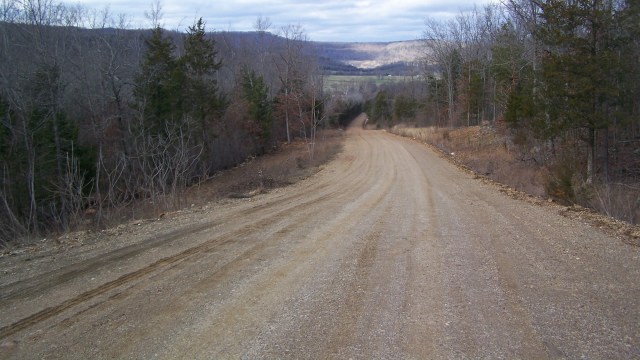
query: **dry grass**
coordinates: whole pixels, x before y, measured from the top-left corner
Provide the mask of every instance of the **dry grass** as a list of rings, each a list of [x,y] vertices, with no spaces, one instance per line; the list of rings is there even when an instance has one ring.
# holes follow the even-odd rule
[[[485,126],[476,126],[456,129],[438,128],[431,127],[427,128],[417,128],[395,127],[389,131],[396,134],[407,137],[432,145],[451,157],[457,162],[464,165],[476,173],[524,192],[537,196],[546,195],[544,186],[546,175],[545,170],[529,162],[519,160],[517,151],[513,150],[506,138],[498,133],[492,128]]]
[[[522,151],[507,137],[488,127],[476,127],[453,129],[395,127],[389,131],[395,134],[411,138],[436,148],[457,164],[476,173],[480,178],[497,186],[499,190],[510,196],[537,204],[546,204],[559,207],[561,215],[586,221],[612,235],[621,237],[623,241],[631,245],[640,246],[640,226],[634,225],[640,223],[640,183],[597,184],[593,186],[577,185],[575,173],[575,158],[569,161],[573,166],[564,166],[567,162],[559,161],[549,169],[539,166],[533,160],[523,161]],[[551,200],[552,199],[574,199],[564,205]],[[556,194],[568,191],[572,194]],[[548,196],[549,200],[541,200]]]
[[[225,197],[242,198],[252,197],[271,189],[292,184],[314,174],[321,169],[322,165],[334,158],[342,150],[342,130],[326,130],[318,134],[313,159],[310,159],[308,144],[303,140],[299,139],[289,144],[282,144],[279,151],[259,157],[251,158],[232,169],[219,173],[207,181],[192,187],[186,191],[185,196],[190,204],[199,205]]]

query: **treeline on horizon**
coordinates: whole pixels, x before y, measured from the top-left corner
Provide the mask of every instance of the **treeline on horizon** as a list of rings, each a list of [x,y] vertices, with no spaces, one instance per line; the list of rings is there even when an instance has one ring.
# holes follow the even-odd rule
[[[74,229],[90,215],[93,226],[103,226],[123,211],[136,211],[132,203],[143,199],[160,210],[180,206],[180,194],[186,187],[209,178],[218,171],[241,163],[249,157],[270,152],[281,144],[299,138],[307,142],[308,156],[313,158],[317,130],[342,122],[353,104],[326,96],[317,59],[301,26],[284,26],[277,37],[266,31],[271,25],[267,19],[259,18],[256,23],[256,32],[245,37],[227,33],[207,34],[204,20],[197,20],[184,34],[165,31],[159,25],[159,8],[152,9],[153,28],[149,30],[127,30],[124,18],[51,1],[10,1],[3,1],[0,11],[0,245],[9,245],[24,237]]]
[[[520,159],[547,173],[546,190],[549,196],[570,204],[598,201],[608,214],[614,214],[614,206],[621,205],[637,213],[629,218],[640,217],[640,60],[640,2],[629,0],[509,0],[460,14],[449,21],[427,18],[423,37],[427,55],[424,61],[424,78],[412,87],[393,87],[379,92],[365,104],[370,117],[383,127],[401,123],[413,123],[421,126],[460,127],[487,124],[506,129],[515,146],[521,151]]]

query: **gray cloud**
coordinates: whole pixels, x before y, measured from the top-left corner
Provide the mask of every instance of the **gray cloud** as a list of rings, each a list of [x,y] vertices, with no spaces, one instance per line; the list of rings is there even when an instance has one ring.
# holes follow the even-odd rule
[[[162,0],[163,14],[162,23],[165,28],[183,30],[193,23],[194,19],[201,17],[206,21],[208,30],[250,31],[258,16],[269,17],[273,25],[272,31],[277,31],[280,27],[292,24],[301,25],[312,40],[321,41],[380,41],[411,40],[421,37],[426,17],[451,17],[463,10],[467,10],[473,7],[474,3],[481,6],[490,0],[467,1],[463,0],[406,0],[394,1],[372,0],[327,1],[307,0],[300,1],[288,0],[225,0],[214,2],[203,0]],[[143,14],[150,9],[153,0],[147,2],[119,0],[111,0],[109,7],[114,14],[127,14],[133,28],[150,27],[149,22]],[[104,2],[96,0],[80,0],[81,3],[90,8],[104,8]]]

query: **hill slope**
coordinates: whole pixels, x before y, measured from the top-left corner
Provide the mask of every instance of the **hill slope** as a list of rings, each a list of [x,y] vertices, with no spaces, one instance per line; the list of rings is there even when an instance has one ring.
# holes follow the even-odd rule
[[[349,43],[319,42],[315,43],[324,68],[327,70],[334,70],[338,69],[347,72],[388,73],[396,75],[403,75],[411,72],[415,65],[422,55],[422,42],[418,40],[406,41],[386,43]]]

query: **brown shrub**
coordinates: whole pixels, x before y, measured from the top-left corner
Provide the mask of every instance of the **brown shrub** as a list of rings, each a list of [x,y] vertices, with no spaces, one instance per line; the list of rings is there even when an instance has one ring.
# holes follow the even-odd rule
[[[511,142],[507,137],[493,128],[485,126],[475,126],[456,129],[440,128],[394,128],[389,131],[393,133],[425,142],[434,146],[447,154],[455,153],[455,160],[465,165],[475,172],[521,191],[540,196],[545,194],[544,184],[547,172],[543,167],[537,165],[532,161],[524,161],[517,157],[515,152],[510,150],[507,144]]]
[[[258,157],[253,157],[236,167],[216,175],[212,179],[187,192],[191,203],[199,204],[223,197],[247,197],[275,188],[291,184],[309,176],[319,170],[319,166],[331,160],[342,148],[342,131],[336,130],[324,130],[318,134],[315,146],[314,157],[310,160],[308,144],[303,140],[298,139],[289,144],[282,144],[279,151]]]
[[[561,161],[561,162],[554,164],[550,169],[544,185],[546,193],[553,199],[559,202],[567,205],[576,203],[576,191],[574,185],[575,169],[566,161]]]

